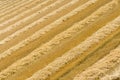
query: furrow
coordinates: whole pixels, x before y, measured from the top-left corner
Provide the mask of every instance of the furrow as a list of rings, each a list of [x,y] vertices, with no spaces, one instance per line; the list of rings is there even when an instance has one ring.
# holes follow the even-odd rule
[[[53,27],[53,30],[54,30],[54,27],[53,26],[49,26],[44,29],[37,32],[37,36],[35,37],[34,35],[33,40],[32,37],[28,38],[28,40],[31,39],[31,43],[34,39],[38,37],[39,38],[39,34],[44,32],[42,32],[43,31],[45,32],[46,31],[46,28],[50,29],[50,30],[48,30],[49,31],[49,34],[51,33],[52,30],[51,30],[51,27]],[[85,21],[87,21],[88,22],[88,20],[90,20],[91,18],[94,19],[95,18],[95,19],[100,16],[99,15],[97,17],[96,16],[93,16],[89,19],[88,20],[84,20],[82,23],[84,23],[84,26],[86,23]],[[57,25],[56,23],[60,22],[60,21],[63,21],[63,19],[65,19],[65,18],[61,19],[60,20],[56,21],[56,23],[53,23],[52,25],[55,25],[56,24],[55,29],[56,29]],[[6,55],[8,53],[9,54],[9,51],[11,52],[13,49],[15,50],[15,47],[14,47],[9,50],[5,52]],[[99,13],[99,14],[102,13],[103,14],[108,11],[107,10],[105,12],[98,12],[98,13],[96,13],[96,15]],[[56,30],[54,32],[52,32],[52,36],[55,32],[58,32],[58,30],[60,30],[59,27],[57,31]],[[45,37],[48,37],[49,35]],[[41,38],[40,38],[41,41]],[[46,41],[44,40],[44,41]],[[8,52],[6,53],[6,52]],[[115,7],[115,6],[114,6]],[[109,10],[109,9],[108,10]],[[96,18],[95,17],[96,17]],[[62,23],[61,23],[62,24]],[[64,24],[63,24],[64,25]],[[82,24],[81,25],[82,25]],[[66,26],[66,25],[65,25]],[[98,27],[99,28],[99,27]],[[36,34],[35,34],[36,35]],[[19,46],[20,47],[20,46]],[[18,48],[19,49],[19,48]],[[27,48],[28,49],[28,48]],[[11,51],[10,50],[11,50]],[[18,53],[18,52],[17,53]]]
[[[16,0],[12,1],[11,0],[4,2],[4,0],[2,4],[0,4],[0,11],[5,9],[6,8],[7,8],[16,4],[17,3],[22,2],[20,0]],[[25,0],[23,0],[23,1],[24,1]]]
[[[109,54],[97,62],[93,65],[87,69],[82,73],[77,75],[74,79],[75,80],[82,80],[80,79],[85,80],[100,80],[101,78],[102,77],[110,71],[114,69],[114,68],[120,64],[120,57],[119,59],[120,55],[120,44],[116,49],[112,50]]]
[[[100,79],[103,80],[120,80],[120,65],[117,65],[115,69],[114,70],[109,72],[109,74],[105,74],[105,76]]]
[[[102,16],[101,14],[102,17],[106,18],[107,18],[106,20],[103,19],[103,18],[99,19],[98,17],[99,21],[100,19],[100,22],[97,23],[97,25],[100,25],[96,27],[95,23],[94,25],[93,23],[95,22],[98,16],[95,18],[95,15],[91,17],[86,20],[82,21],[81,24],[88,23],[86,22],[91,20],[94,22],[89,23],[89,25],[92,25],[88,27],[84,25],[85,29],[82,29],[82,26],[80,30],[77,30],[81,27],[78,28],[78,26],[67,30],[59,35],[58,34],[56,39],[56,37],[51,40],[50,43],[48,43],[51,47],[51,44],[54,44],[55,45],[54,43],[57,42],[59,42],[59,44],[56,44],[56,46],[54,46],[49,49],[46,48],[44,51],[47,49],[48,51],[47,50],[47,55],[43,57],[45,58],[40,59],[40,60],[44,59],[44,61],[41,61],[34,64],[35,67],[35,65],[39,64],[41,66],[37,66],[35,69],[31,69],[33,66],[29,67],[29,70],[25,71],[27,70],[23,71],[24,74],[30,73],[28,74],[33,74],[33,72],[34,72],[41,68],[42,67],[43,67],[45,61],[45,65],[54,60],[55,58],[60,56],[67,51],[71,49],[78,44],[84,40],[98,29],[107,23],[105,21],[109,18]],[[112,14],[108,11],[109,9],[113,10],[111,8],[105,9],[107,7],[103,7],[105,8],[101,8],[101,10],[105,10],[103,9],[107,10],[103,13],[104,15],[106,11],[107,12],[109,13],[107,14]],[[20,80],[24,77],[26,77],[26,75],[23,75],[14,79],[18,79]],[[101,22],[101,19],[103,20],[104,20],[104,23],[105,24],[99,23]],[[68,37],[70,35],[72,36],[68,38],[65,37],[64,36],[66,36]],[[106,14],[108,17],[110,16],[113,17],[110,15],[108,15]],[[62,37],[66,38],[67,39],[62,39]],[[77,25],[81,26],[80,23]],[[114,8],[115,8],[115,6],[111,6]],[[95,28],[93,31],[92,28]],[[69,43],[69,47],[67,46]],[[49,59],[47,58],[49,55]],[[108,5],[110,6],[113,4],[109,5],[111,4]],[[97,15],[99,14],[97,13],[96,13]],[[39,53],[41,52],[42,53],[40,50]],[[51,55],[55,54],[54,55],[54,56]],[[113,19],[112,17],[111,20]],[[54,80],[56,79],[51,79]],[[94,17],[94,21],[93,20]],[[89,29],[89,33],[88,31]],[[62,35],[63,35],[64,35],[63,37]],[[66,71],[65,69],[64,71]],[[110,21],[110,18],[109,19]],[[60,42],[59,41],[60,39]],[[47,47],[47,44],[46,45]]]
[[[0,14],[0,23],[4,22],[4,21],[13,17],[14,16],[18,15],[19,12],[19,14],[26,10],[31,8],[36,5],[46,0],[34,0],[36,1],[32,0],[30,0],[28,1],[27,2],[20,5],[9,10],[6,10],[6,12]],[[24,6],[24,7],[23,8],[23,6]],[[20,8],[20,9],[19,10],[19,8]],[[9,15],[8,16],[8,14],[9,14]]]
[[[20,43],[18,45],[14,46],[6,51],[2,54],[0,55],[4,55],[5,54],[6,55],[10,53],[12,53],[16,54],[17,52],[17,55],[23,53],[25,54],[27,50],[28,51],[29,50],[30,51],[37,47],[43,42],[47,41],[51,38],[49,36],[53,37],[55,35],[59,33],[57,32],[61,32],[60,27],[57,27],[62,25],[59,25],[62,24],[66,26],[69,26],[63,23],[65,22],[69,22],[70,21],[65,21],[63,22],[63,20],[67,19],[65,18],[69,18],[72,16],[67,16],[69,15],[65,16],[65,17],[60,19],[49,25],[40,30],[31,36],[26,39]],[[71,14],[70,12],[70,15],[75,13],[74,12],[74,10]],[[36,47],[30,47],[34,45]],[[60,23],[61,24],[57,24],[59,23]],[[51,33],[52,31],[52,35]],[[57,28],[59,29],[56,29]],[[30,45],[27,45],[28,44]]]
[[[0,9],[0,67],[0,80],[71,80],[76,79],[81,80],[81,78],[85,80],[117,79],[119,75],[118,68],[120,63],[119,59],[115,59],[117,57],[110,57],[111,60],[113,60],[113,65],[111,61],[104,59],[106,55],[110,55],[110,51],[116,48],[120,43],[120,0],[31,0],[27,1],[23,0],[13,0],[13,3],[9,0],[0,0],[0,6],[2,6]],[[104,61],[100,67],[98,62],[102,60]],[[110,66],[108,65],[110,61]],[[114,71],[116,68],[116,72]],[[112,77],[117,76],[114,78]]]
[[[19,3],[20,1],[21,0],[16,0],[12,1],[10,0],[6,2],[4,1],[3,0],[1,4],[0,5],[0,11],[12,5],[13,7],[13,4]]]
[[[2,10],[0,10],[1,15],[3,13],[4,13],[9,10],[17,7],[17,6],[22,4],[25,3],[29,2],[31,0],[26,1],[24,0],[18,3],[12,5],[14,6],[9,6],[9,7]]]
[[[52,13],[51,13],[48,15],[39,20],[34,23],[29,25],[30,26],[25,27],[25,29],[18,31],[17,34],[12,35],[4,40],[2,42],[1,40],[1,45],[7,43],[5,42],[10,42],[8,41],[14,38],[12,37],[15,37],[21,34],[21,33],[24,34],[25,34],[25,31],[29,30],[29,32],[26,32],[27,34],[31,31],[35,30],[35,26],[38,31],[38,27],[40,30],[40,28],[45,26],[48,25],[48,21],[49,23],[53,21],[54,18],[55,20],[55,17],[52,16],[55,16],[56,13],[57,16],[56,15],[56,19],[57,17],[58,16],[59,18],[61,14],[62,16],[63,15],[63,11],[60,11],[63,10],[66,12],[69,12],[67,11],[66,11],[67,7],[66,6],[70,7],[68,6],[70,5],[67,5],[65,6],[61,8],[56,11],[55,11]],[[101,6],[103,3],[100,4],[100,2],[102,1],[96,1],[94,5],[93,2],[94,1],[90,1],[90,3],[88,2],[82,6],[80,7],[79,7],[73,11],[72,12],[72,13],[67,16],[68,17],[63,17],[63,19],[62,20],[64,21],[68,19],[69,22],[70,20],[70,24],[65,23],[64,25],[66,25],[66,24],[69,25],[76,21],[80,20],[82,18],[86,17],[86,15],[92,13],[89,11],[92,11],[96,9],[97,7],[95,8],[92,7],[97,6],[95,4],[99,3],[99,5],[97,5],[98,7]],[[73,17],[71,20],[68,16]],[[65,28],[66,27],[66,28],[70,26],[65,26],[64,26],[64,30]],[[58,13],[57,15],[58,11],[59,13],[60,14],[59,16]],[[107,0],[106,2],[103,0],[106,4]],[[63,26],[59,24],[58,24],[57,22],[58,25]],[[5,49],[1,49],[1,51],[3,50]],[[58,29],[60,29],[59,26]],[[82,14],[85,13],[87,14]],[[52,20],[50,19],[53,18]],[[65,9],[63,8],[65,7]],[[74,18],[74,22],[73,20]],[[60,23],[62,21],[59,22]],[[13,26],[12,28],[14,28]],[[23,35],[22,37],[24,37]],[[20,37],[19,39],[21,39]],[[89,8],[91,9],[88,9]],[[39,26],[40,25],[42,26]]]
[[[76,65],[76,66],[69,70],[60,77],[59,76],[58,80],[73,80],[73,79],[77,74],[82,72],[83,71],[87,68],[89,67],[102,58],[106,55],[113,49],[117,47],[120,43],[120,34],[119,32],[116,36],[109,40],[99,48],[88,56],[82,61]]]
[[[39,22],[35,20],[39,20],[40,18],[40,20],[44,18],[45,20],[44,16],[45,16],[52,13],[53,11],[55,13],[57,8],[60,8],[62,4],[63,5],[64,5],[70,2],[72,0],[61,0],[63,1],[58,1],[52,4],[45,7],[46,8],[41,9],[35,13],[30,16],[27,17],[21,20],[10,26],[7,26],[9,27],[1,31],[0,35],[5,34],[7,35],[1,36],[0,40],[1,39],[2,39],[7,36],[15,32],[16,31],[25,27],[27,27],[27,25],[30,26],[32,25],[33,26],[39,23]],[[65,10],[64,12],[63,10],[63,16],[64,14]],[[61,8],[60,10],[62,11]],[[54,14],[53,16],[55,16]]]
[[[15,22],[22,20],[20,19],[24,19],[24,18],[29,16],[33,14],[34,13],[35,13],[43,8],[44,8],[53,3],[58,0],[46,0],[46,1],[33,7],[32,8],[25,11],[26,12],[22,12],[22,13],[17,15],[12,18],[11,18],[6,21],[2,23],[1,22],[0,31],[1,29],[5,29],[5,28],[10,26],[11,25],[17,23]],[[46,13],[47,13],[47,12],[46,11]]]
[[[50,46],[54,46],[55,44],[60,44],[59,42],[55,43],[53,45],[48,43],[49,46],[46,46],[46,45],[42,47],[41,47],[41,50],[42,52],[40,52],[40,49],[36,50],[36,51],[34,51],[35,52],[28,56],[20,60],[14,64],[3,71],[2,71],[4,73],[4,71],[6,72],[8,71],[9,72],[9,70],[12,71],[11,69],[14,68],[12,66],[14,66],[15,68],[17,68],[17,69],[15,69],[15,72],[14,72],[16,74],[18,72],[18,73],[21,73],[18,70],[22,71],[22,69],[24,70],[24,69],[26,69],[28,65],[30,65],[32,61],[32,66],[34,61],[40,58],[39,58],[42,54],[46,54],[47,53],[47,51],[49,52],[49,50],[51,50],[51,47]],[[110,28],[110,30],[112,30],[113,29],[113,31],[116,30],[118,28],[119,28],[118,25],[115,25],[115,26],[109,27]],[[105,27],[105,31],[106,31],[105,33],[107,32],[107,29],[106,28],[108,28],[109,25],[107,27]],[[99,34],[101,31],[104,30],[104,28],[99,31]],[[10,76],[11,75],[11,73],[10,74],[8,73],[8,76]],[[67,36],[65,36],[65,38],[70,36],[67,35]],[[116,22],[116,24],[118,24],[119,22],[118,23]],[[111,31],[109,32],[110,35]],[[94,37],[92,38],[94,40]],[[15,67],[14,65],[16,65]],[[90,39],[91,40],[91,38]],[[48,49],[47,48],[48,47]],[[42,53],[40,54],[40,53]],[[116,32],[117,33],[117,32]],[[97,33],[96,33],[97,34]],[[108,34],[108,33],[107,33]],[[101,34],[102,35],[102,34]],[[88,40],[89,40],[89,39]],[[85,43],[84,43],[85,44]],[[31,56],[31,57],[30,57]],[[44,56],[43,56],[44,57]],[[24,63],[25,62],[25,63]],[[16,65],[17,64],[17,65]],[[22,65],[23,64],[23,65]],[[18,70],[17,70],[18,69]],[[5,77],[6,77],[6,76]]]
[[[17,6],[18,7],[19,7],[18,10],[20,7],[19,6],[25,3],[30,1],[32,0],[24,1],[26,0],[21,0],[17,2],[6,8],[2,10],[1,10],[0,10],[2,14],[2,11],[5,13],[6,11],[11,9],[12,10],[13,9],[17,10]],[[39,2],[41,0],[38,1]],[[34,2],[33,0],[32,2]],[[21,7],[23,7],[22,5]],[[15,0],[15,1],[16,1],[17,0]],[[12,1],[11,2],[12,4]],[[9,3],[8,2],[8,4],[9,4]],[[25,6],[25,5],[24,4],[24,6]],[[13,10],[13,11],[14,11],[15,10]],[[36,0],[36,1],[37,1],[37,0]]]
[[[65,0],[60,0],[62,1],[59,1],[54,4],[50,6],[47,7],[47,9],[52,6],[52,7],[57,6],[54,8],[59,7],[60,7],[60,9],[57,9],[57,11],[56,10],[52,12],[54,13],[52,15],[51,12],[49,16],[49,13],[46,20],[46,16],[40,19],[41,23],[37,21],[36,21],[29,25],[24,28],[23,28],[20,30],[16,32],[12,35],[8,36],[8,37],[1,41],[1,43],[3,43],[1,46],[1,50],[0,50],[2,53],[5,49],[5,43],[8,43],[9,46],[17,44],[19,42],[27,37],[31,35],[38,30],[45,26],[49,24],[61,16],[69,12],[67,10],[66,12],[67,8],[68,9],[70,10],[69,11],[73,8],[72,7],[76,6],[75,5],[73,0],[71,3],[65,4],[63,3],[66,3],[67,0],[65,2],[63,1]],[[66,6],[61,7],[59,6],[64,5]],[[33,19],[34,21],[33,17],[30,19]],[[60,11],[59,13],[56,12]],[[68,8],[71,8],[71,9],[70,9]],[[37,15],[36,17],[38,17]],[[3,48],[2,46],[3,44]],[[16,41],[13,41],[14,40]]]
[[[120,17],[120,16],[113,21],[102,28],[100,29],[96,32],[90,37],[88,38],[79,45],[76,47],[65,53],[63,56],[59,57],[55,60],[42,69],[38,71],[31,77],[26,80],[34,80],[32,79],[39,80],[44,80],[49,78],[50,80],[54,80],[55,76],[61,75],[59,74],[55,74],[58,73],[60,71],[64,70],[65,65],[68,68],[73,66],[77,63],[82,59],[84,59],[85,56],[89,54],[89,52],[91,52],[97,48],[103,43],[105,43],[106,39],[110,38],[112,34],[112,37],[114,32],[114,35],[120,31],[119,29],[120,23],[119,25]],[[73,64],[72,63],[72,61],[74,61]],[[36,58],[38,57],[37,55]],[[71,63],[72,65],[70,65]],[[88,51],[88,54],[87,53]]]

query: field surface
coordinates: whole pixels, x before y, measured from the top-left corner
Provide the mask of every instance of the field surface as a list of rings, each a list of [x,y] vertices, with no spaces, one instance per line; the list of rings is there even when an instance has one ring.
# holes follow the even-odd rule
[[[0,0],[0,80],[120,80],[120,0]]]

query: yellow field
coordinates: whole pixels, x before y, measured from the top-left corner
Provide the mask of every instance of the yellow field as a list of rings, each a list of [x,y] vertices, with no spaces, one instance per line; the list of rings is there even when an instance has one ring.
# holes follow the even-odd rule
[[[120,0],[0,0],[0,80],[120,80]]]

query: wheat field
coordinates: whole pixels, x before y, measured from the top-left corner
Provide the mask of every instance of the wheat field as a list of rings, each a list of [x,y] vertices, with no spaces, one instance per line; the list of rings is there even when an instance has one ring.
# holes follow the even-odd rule
[[[120,80],[120,0],[0,0],[0,80]]]

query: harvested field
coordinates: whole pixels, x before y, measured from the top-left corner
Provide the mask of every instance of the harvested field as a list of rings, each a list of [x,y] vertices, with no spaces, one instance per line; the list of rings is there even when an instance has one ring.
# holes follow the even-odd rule
[[[120,0],[0,0],[0,80],[120,80]]]

